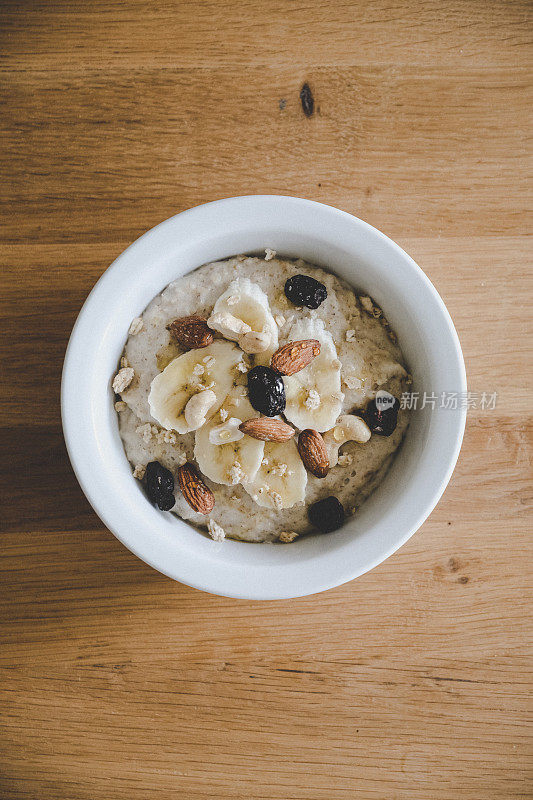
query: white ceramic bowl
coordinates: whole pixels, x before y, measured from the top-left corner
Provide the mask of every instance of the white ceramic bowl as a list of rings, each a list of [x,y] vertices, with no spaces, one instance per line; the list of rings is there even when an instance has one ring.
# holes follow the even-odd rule
[[[299,257],[329,269],[378,301],[397,335],[413,375],[415,391],[435,393],[466,390],[465,367],[457,334],[443,301],[421,269],[399,246],[370,225],[340,210],[308,200],[282,196],[244,196],[209,203],[174,216],[146,233],[123,252],[101,277],[84,304],[72,333],[65,359],[62,384],[62,414],[64,433],[72,465],[88,500],[107,527],[136,555],[169,577],[204,591],[244,599],[282,599],[312,594],[342,584],[375,567],[394,552],[418,529],[437,503],[450,478],[462,443],[466,410],[426,409],[414,413],[406,438],[384,482],[342,529],[327,535],[310,535],[288,546],[210,540],[170,513],[159,512],[148,502],[127,461],[119,435],[110,383],[127,336],[129,324],[168,283],[204,263],[242,253],[262,252],[267,246],[288,257]]]

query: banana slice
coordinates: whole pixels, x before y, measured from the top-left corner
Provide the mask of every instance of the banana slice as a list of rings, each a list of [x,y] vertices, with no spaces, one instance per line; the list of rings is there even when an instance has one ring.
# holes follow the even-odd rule
[[[296,445],[292,439],[284,443],[266,442],[265,444],[262,462],[253,480],[243,482],[244,489],[259,506],[278,509],[289,508],[300,502],[304,501],[307,482],[307,472],[301,460]]]
[[[216,341],[206,348],[191,350],[173,359],[167,367],[152,380],[148,401],[152,417],[167,430],[174,430],[182,434],[196,429],[214,414],[218,409],[230,390],[237,374],[235,368],[242,357],[241,351],[234,345],[228,342]],[[186,416],[185,410],[192,397],[202,393],[202,397],[195,398],[194,404],[199,406],[194,410],[191,405]]]
[[[278,328],[271,313],[267,296],[259,286],[246,278],[237,278],[231,282],[227,289],[217,300],[212,313],[207,322],[210,328],[218,331],[226,338],[237,342],[245,352],[261,354],[260,360],[266,358],[278,348]]]
[[[285,386],[286,398],[285,417],[298,428],[302,430],[309,428],[323,432],[333,427],[340,413],[344,396],[341,390],[341,364],[337,357],[337,351],[331,334],[325,330],[323,322],[317,319],[306,318],[295,322],[290,331],[289,341],[308,339],[317,339],[321,345],[320,354],[306,367],[292,376],[283,378]]]
[[[264,442],[245,435],[236,440],[220,444],[221,437],[216,435],[224,422],[228,425],[228,431],[236,427],[235,419],[239,419],[239,423],[258,415],[246,398],[246,390],[244,386],[235,386],[229,393],[220,407],[220,413],[215,415],[201,428],[196,433],[194,454],[202,473],[215,482],[226,485],[233,485],[254,477],[258,470],[263,456]]]

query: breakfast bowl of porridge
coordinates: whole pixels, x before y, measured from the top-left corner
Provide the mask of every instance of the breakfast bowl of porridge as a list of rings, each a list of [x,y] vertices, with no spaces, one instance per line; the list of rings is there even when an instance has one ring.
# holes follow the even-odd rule
[[[74,327],[65,360],[62,387],[63,426],[70,458],[84,492],[104,523],[130,549],[149,564],[176,580],[217,594],[254,599],[288,598],[318,592],[355,578],[391,555],[425,520],[446,486],[458,455],[464,427],[464,408],[437,408],[435,402],[418,409],[412,398],[466,390],[464,364],[457,336],[443,302],[420,268],[391,240],[359,219],[325,205],[290,197],[252,196],[214,202],[174,216],[137,240],[106,271],[89,296]]]

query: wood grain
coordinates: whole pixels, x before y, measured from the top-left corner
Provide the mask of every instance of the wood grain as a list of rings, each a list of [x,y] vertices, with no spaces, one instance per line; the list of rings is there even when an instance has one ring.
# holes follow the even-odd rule
[[[0,785],[1,800],[142,800],[146,797],[193,800],[347,800],[355,797],[389,800],[494,800],[533,797],[531,714],[531,440],[532,277],[528,211],[531,205],[531,151],[527,143],[531,101],[531,5],[517,0],[350,2],[247,0],[188,2],[6,2],[0,8],[3,162],[0,297],[2,547]],[[425,525],[394,557],[353,583],[318,596],[288,602],[250,603],[209,596],[170,581],[136,559],[105,529],[87,503],[68,464],[59,420],[59,382],[64,351],[75,316],[95,280],[133,238],[171,214],[210,199],[246,193],[276,192],[311,197],[357,214],[394,237],[420,263],[448,304],[463,345],[471,391],[499,393],[496,410],[471,409],[459,465],[443,498]],[[305,116],[299,94],[307,81],[314,99],[313,114]]]
[[[269,69],[267,82],[263,68],[248,68],[244,82],[241,69],[84,71],[80,73],[12,72],[5,88],[9,112],[2,122],[6,155],[11,162],[10,193],[0,207],[5,218],[5,241],[76,242],[130,240],[172,213],[202,202],[229,195],[262,192],[308,196],[357,213],[392,236],[461,236],[513,234],[528,208],[527,172],[517,166],[528,162],[524,132],[533,98],[527,70],[486,68],[474,70],[390,66],[359,68]],[[312,84],[317,110],[311,119],[303,117],[299,95],[304,78]]]

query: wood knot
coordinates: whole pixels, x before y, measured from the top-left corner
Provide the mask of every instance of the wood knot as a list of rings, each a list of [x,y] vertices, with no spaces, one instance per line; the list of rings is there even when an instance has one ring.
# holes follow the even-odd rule
[[[306,81],[302,87],[300,93],[300,99],[302,107],[303,112],[307,118],[312,116],[314,112],[314,99],[313,94],[309,85]]]

